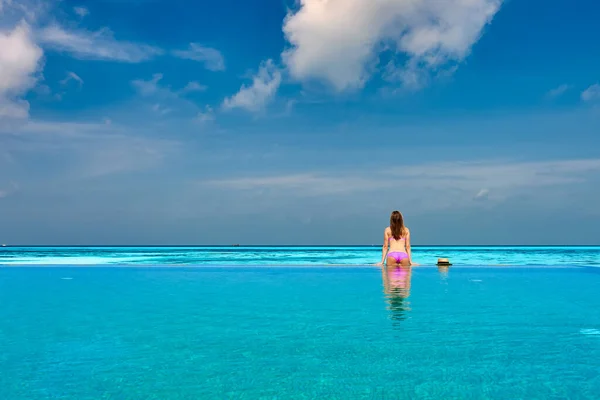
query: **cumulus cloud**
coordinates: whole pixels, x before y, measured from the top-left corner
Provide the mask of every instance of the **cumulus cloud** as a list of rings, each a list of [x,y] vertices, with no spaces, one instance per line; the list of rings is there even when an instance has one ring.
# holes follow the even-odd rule
[[[586,89],[586,90],[582,92],[581,97],[582,100],[587,102],[592,101],[600,100],[600,84],[594,84]]]
[[[172,54],[179,58],[197,61],[203,63],[206,69],[213,71],[221,71],[225,70],[225,63],[223,55],[218,50],[195,43],[191,43],[187,50],[174,50]]]
[[[29,108],[29,103],[19,97],[35,86],[38,79],[37,74],[42,66],[43,51],[34,42],[29,26],[25,23],[21,23],[10,31],[0,31],[0,118],[23,118],[28,116]]]
[[[300,0],[300,7],[285,18],[283,30],[291,47],[282,53],[282,57],[290,72],[291,76],[299,80],[316,79],[327,82],[339,91],[362,87],[372,74],[379,63],[379,54],[386,50],[403,60],[392,60],[385,68],[385,75],[390,79],[401,81],[405,85],[415,86],[420,83],[428,73],[442,69],[463,60],[480,37],[484,28],[492,19],[501,6],[502,0],[326,0]]]
[[[258,112],[264,109],[267,104],[275,95],[281,83],[281,72],[270,59],[262,63],[257,74],[253,77],[251,85],[243,85],[237,94],[225,99],[223,103],[223,108],[227,109],[240,108],[253,112]]]
[[[116,39],[110,29],[106,28],[101,29],[95,32],[84,30],[68,30],[58,25],[52,25],[43,29],[39,32],[38,39],[43,45],[48,47],[57,51],[69,53],[73,56],[80,59],[105,60],[117,61],[131,63],[136,63],[145,61],[162,54],[162,50],[156,47],[138,43],[126,41],[120,41]]]

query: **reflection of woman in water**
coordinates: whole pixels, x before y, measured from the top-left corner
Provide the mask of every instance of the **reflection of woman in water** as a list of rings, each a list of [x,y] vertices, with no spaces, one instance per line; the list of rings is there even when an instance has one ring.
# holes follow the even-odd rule
[[[401,266],[408,267],[413,265],[412,260],[410,240],[410,231],[404,224],[404,220],[402,215],[398,210],[391,213],[390,222],[390,226],[384,230],[384,241],[382,251],[382,258],[379,265],[396,266]]]
[[[410,296],[411,276],[412,271],[410,267],[398,266],[387,266],[382,269],[382,274],[385,298],[389,305],[389,309],[391,312],[391,318],[395,320],[405,320],[405,312],[409,310],[406,299]]]

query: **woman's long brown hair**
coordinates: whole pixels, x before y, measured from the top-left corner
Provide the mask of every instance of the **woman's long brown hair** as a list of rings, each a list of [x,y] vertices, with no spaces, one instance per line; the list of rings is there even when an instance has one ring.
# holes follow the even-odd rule
[[[398,240],[406,234],[406,227],[404,226],[404,222],[402,214],[398,211],[393,211],[390,218],[390,226],[392,234],[395,240]]]

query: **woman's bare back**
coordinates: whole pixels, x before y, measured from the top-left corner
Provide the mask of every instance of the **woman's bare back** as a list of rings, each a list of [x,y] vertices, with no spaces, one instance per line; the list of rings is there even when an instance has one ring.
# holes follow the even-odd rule
[[[410,229],[406,228],[406,234],[398,240],[393,237],[392,232],[390,227],[385,228],[385,237],[389,245],[389,252],[402,252],[407,253],[406,240],[409,234],[409,230]]]

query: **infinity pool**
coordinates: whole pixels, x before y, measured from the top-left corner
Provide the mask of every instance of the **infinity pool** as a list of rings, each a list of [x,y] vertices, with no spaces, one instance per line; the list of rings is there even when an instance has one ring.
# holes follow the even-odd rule
[[[452,268],[418,267],[411,270],[382,270],[372,267],[308,268],[240,267],[167,267],[110,267],[0,267],[0,399],[8,399],[499,399],[597,399],[600,392],[600,269],[583,267]]]

